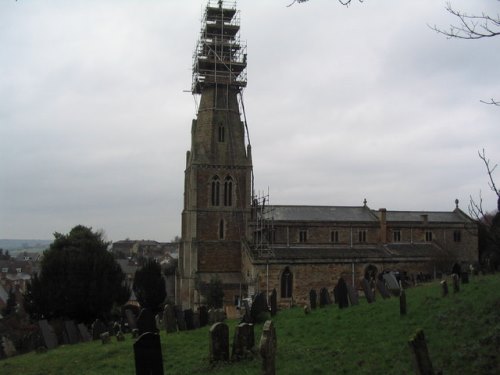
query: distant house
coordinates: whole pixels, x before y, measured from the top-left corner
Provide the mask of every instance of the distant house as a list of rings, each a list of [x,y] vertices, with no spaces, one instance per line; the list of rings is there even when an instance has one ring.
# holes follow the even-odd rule
[[[136,257],[141,256],[147,258],[159,259],[163,257],[167,254],[178,254],[178,250],[179,244],[176,242],[159,242],[151,240],[127,240],[115,241],[112,246],[112,252],[116,254],[122,254],[127,257]]]

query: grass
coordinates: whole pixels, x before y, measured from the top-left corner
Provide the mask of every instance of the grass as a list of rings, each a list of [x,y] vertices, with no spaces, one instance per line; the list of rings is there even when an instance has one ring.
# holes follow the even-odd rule
[[[274,321],[278,337],[277,374],[413,374],[411,355],[407,342],[419,327],[424,330],[435,371],[440,368],[446,374],[500,374],[500,275],[473,277],[470,284],[463,285],[460,293],[441,298],[441,290],[437,282],[407,290],[408,314],[401,318],[399,314],[399,299],[378,300],[371,305],[363,301],[357,306],[339,311],[336,305],[316,310],[306,316],[300,307],[279,312]],[[60,374],[135,374],[131,336],[127,336],[126,341],[102,345],[100,341],[60,347],[42,354],[32,353],[0,361],[0,374],[13,374],[33,375]],[[208,363],[208,327],[197,330],[166,335],[163,331],[161,335],[165,374],[188,375],[203,374],[259,374],[261,361],[257,359],[211,367]],[[236,321],[229,321],[231,343]],[[262,325],[256,325],[256,343],[260,338]]]

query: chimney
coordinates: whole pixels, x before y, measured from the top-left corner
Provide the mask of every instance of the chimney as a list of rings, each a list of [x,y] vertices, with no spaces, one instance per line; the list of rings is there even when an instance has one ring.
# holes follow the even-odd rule
[[[380,228],[380,240],[382,244],[387,243],[387,210],[384,208],[379,208]]]

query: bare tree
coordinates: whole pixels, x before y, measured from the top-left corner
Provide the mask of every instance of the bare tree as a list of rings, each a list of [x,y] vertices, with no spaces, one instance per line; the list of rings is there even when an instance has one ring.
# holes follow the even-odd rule
[[[289,7],[295,4],[296,3],[303,3],[308,1],[310,0],[294,0],[286,7]],[[338,0],[342,5],[347,6],[353,1],[351,0]],[[359,2],[363,2],[363,0],[358,0]]]

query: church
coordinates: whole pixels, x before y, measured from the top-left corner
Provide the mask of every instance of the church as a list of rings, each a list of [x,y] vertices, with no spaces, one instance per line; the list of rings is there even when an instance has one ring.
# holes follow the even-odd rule
[[[186,156],[182,229],[176,290],[176,303],[188,309],[203,304],[210,280],[220,279],[224,292],[224,305],[234,305],[241,298],[276,289],[279,303],[283,306],[308,302],[309,290],[325,288],[331,291],[341,277],[357,288],[361,279],[390,271],[409,276],[424,275],[435,276],[448,271],[455,262],[467,265],[478,261],[477,224],[459,208],[458,200],[445,212],[419,211],[393,211],[383,208],[371,209],[366,199],[357,206],[268,205],[269,196],[255,196],[251,148],[241,92],[246,87],[247,47],[240,39],[239,13],[234,3],[208,1],[204,14],[199,41],[194,53],[192,92],[198,99],[197,114],[191,125],[191,147]]]

